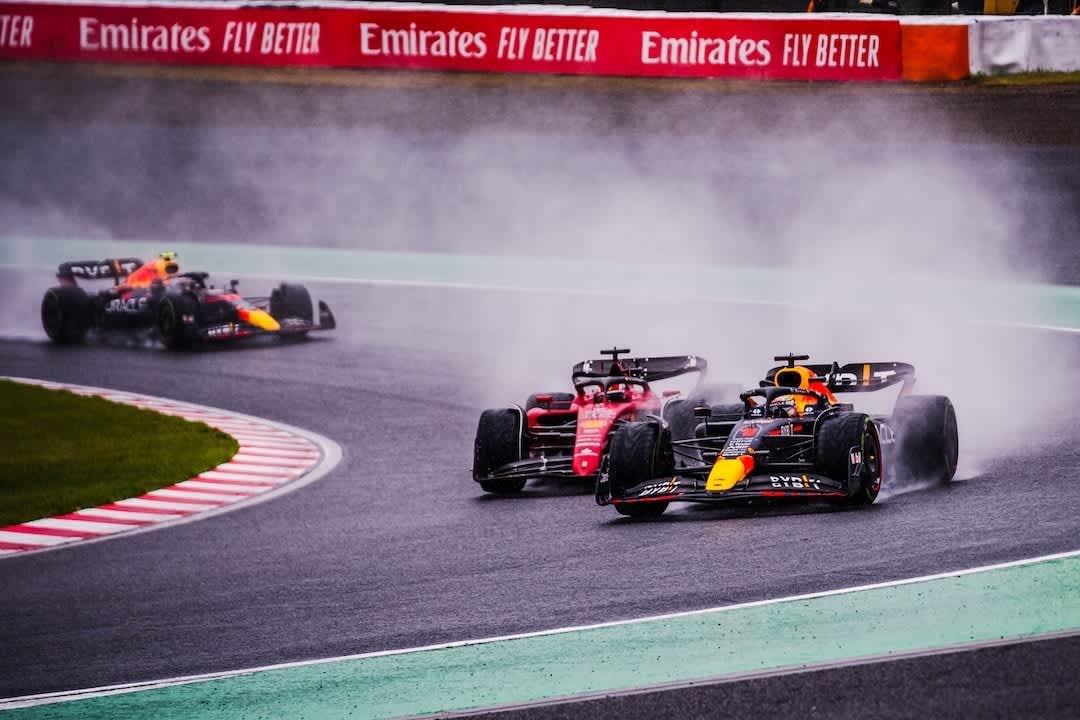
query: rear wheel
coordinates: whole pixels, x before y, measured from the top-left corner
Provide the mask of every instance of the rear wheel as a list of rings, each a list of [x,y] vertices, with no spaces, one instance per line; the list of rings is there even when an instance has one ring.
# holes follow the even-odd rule
[[[497,494],[510,494],[520,492],[526,483],[526,479],[502,479],[486,477],[492,472],[505,465],[522,459],[522,413],[517,407],[485,410],[479,419],[474,447],[473,477],[486,492]]]
[[[187,349],[193,346],[197,339],[196,325],[197,321],[198,304],[195,299],[187,295],[166,295],[159,301],[155,315],[155,329],[158,337],[164,346],[171,350]]]
[[[855,505],[868,505],[875,502],[880,490],[883,474],[880,440],[876,425],[868,415],[857,413],[849,413],[824,421],[819,430],[817,441],[817,467],[826,475],[832,479],[845,484],[847,491],[847,503]]]
[[[892,424],[897,436],[898,460],[901,472],[916,480],[943,483],[949,482],[955,475],[958,458],[958,429],[955,410],[949,398],[944,396],[908,396],[897,401],[892,420]]]
[[[622,498],[626,490],[655,478],[674,473],[674,465],[670,432],[655,421],[626,423],[616,431],[611,442],[608,467],[611,496],[616,499]],[[616,510],[623,515],[640,518],[660,516],[666,509],[669,502],[647,502],[615,503]]]
[[[74,286],[57,286],[46,291],[41,304],[41,320],[43,328],[50,340],[58,344],[77,344],[83,341],[90,327],[92,319],[92,304],[84,289]]]
[[[301,319],[314,325],[314,314],[312,301],[309,293],[305,286],[298,284],[281,283],[278,287],[271,292],[270,303],[270,313],[277,321],[288,318]]]

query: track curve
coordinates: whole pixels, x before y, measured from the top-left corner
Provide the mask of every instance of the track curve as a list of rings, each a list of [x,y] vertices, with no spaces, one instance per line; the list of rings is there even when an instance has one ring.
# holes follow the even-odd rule
[[[836,512],[815,508],[764,512],[687,509],[655,523],[627,523],[594,506],[587,490],[542,485],[516,500],[482,497],[467,475],[478,410],[535,390],[562,387],[568,364],[614,340],[653,352],[725,353],[714,338],[692,347],[706,318],[770,328],[783,346],[748,354],[745,367],[760,365],[762,357],[794,349],[827,352],[831,341],[850,346],[883,339],[872,327],[861,327],[857,344],[843,327],[821,336],[822,327],[803,329],[798,313],[779,307],[710,306],[683,329],[642,333],[639,326],[662,327],[672,310],[644,292],[621,298],[619,316],[637,318],[634,328],[609,318],[589,318],[587,330],[566,332],[549,318],[573,317],[589,306],[579,297],[544,298],[541,312],[533,295],[502,291],[312,283],[314,294],[327,300],[342,322],[335,336],[306,343],[176,355],[149,348],[51,348],[23,315],[50,280],[47,271],[0,270],[22,305],[2,311],[7,333],[26,339],[0,341],[0,372],[159,394],[310,428],[340,443],[344,461],[321,482],[275,501],[158,534],[7,561],[0,566],[0,612],[17,620],[0,626],[0,697],[198,673],[606,621],[858,585],[1075,549],[1080,488],[1067,480],[1080,458],[1069,431],[1080,419],[1067,394],[1034,413],[1020,412],[1009,394],[991,399],[1003,418],[971,439],[978,458],[962,480],[944,488],[894,494],[865,512]],[[992,378],[1030,352],[1043,376],[1055,381],[1076,372],[1080,335],[976,327],[935,334],[934,369],[960,369],[941,360],[971,351],[998,352]],[[973,409],[984,386],[942,372],[943,381],[954,380]],[[93,125],[109,143],[119,131],[111,118]],[[496,248],[498,238],[457,239],[479,250]],[[26,206],[15,217],[27,233],[39,230]],[[42,153],[51,128],[29,140]],[[1050,167],[1068,165],[1051,152]],[[640,158],[660,152],[646,143]]]

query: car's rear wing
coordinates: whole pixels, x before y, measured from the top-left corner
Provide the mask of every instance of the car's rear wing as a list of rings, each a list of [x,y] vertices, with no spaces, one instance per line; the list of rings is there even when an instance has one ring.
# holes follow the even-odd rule
[[[118,282],[142,265],[142,261],[136,258],[112,258],[101,260],[94,260],[72,261],[62,263],[58,266],[57,277],[62,284],[76,284],[77,279],[91,280],[104,279],[111,279]]]
[[[879,390],[900,383],[905,383],[902,392],[909,391],[915,380],[915,369],[911,364],[896,362],[851,363],[841,367],[835,361],[832,365],[822,364],[810,364],[802,365],[819,377],[832,392],[862,392]],[[764,380],[759,384],[763,387],[775,385],[774,381],[777,371],[790,366],[784,365],[772,368],[768,371]]]
[[[576,384],[579,380],[615,376],[626,376],[639,378],[647,382],[658,381],[694,372],[700,373],[703,378],[708,366],[707,360],[698,356],[640,357],[586,360],[573,366],[572,373],[572,381]]]

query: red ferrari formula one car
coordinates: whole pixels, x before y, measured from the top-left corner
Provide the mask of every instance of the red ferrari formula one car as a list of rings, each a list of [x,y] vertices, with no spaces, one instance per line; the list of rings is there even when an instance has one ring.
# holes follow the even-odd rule
[[[637,518],[661,515],[671,501],[710,502],[787,498],[832,500],[851,505],[867,505],[875,502],[882,484],[900,476],[943,483],[953,479],[958,459],[957,419],[951,401],[946,396],[910,394],[915,380],[913,365],[895,362],[818,365],[795,365],[809,356],[776,356],[788,364],[770,369],[758,388],[742,392],[739,403],[694,408],[699,421],[692,438],[676,438],[665,421],[654,416],[623,424],[612,440],[606,471],[597,478],[596,499],[599,505],[613,504],[619,513]],[[891,415],[869,415],[839,401],[835,395],[880,390],[897,384],[901,386]]]
[[[168,349],[183,348],[211,341],[227,341],[259,335],[304,336],[310,331],[332,329],[335,325],[333,314],[323,301],[318,302],[318,323],[309,293],[302,285],[282,283],[267,297],[240,297],[235,280],[225,289],[207,284],[207,272],[181,272],[175,254],[167,252],[147,262],[132,258],[64,262],[59,266],[57,274],[59,285],[46,291],[41,304],[42,326],[49,338],[60,345],[81,343],[88,334],[101,338],[117,336],[139,339],[159,339]],[[112,280],[111,285],[94,293],[86,293],[77,280]]]
[[[572,368],[573,393],[555,392],[530,395],[525,405],[485,410],[479,419],[474,448],[473,478],[487,492],[501,494],[520,492],[529,479],[595,479],[605,459],[612,431],[623,424],[653,416],[671,426],[692,430],[696,422],[692,410],[698,403],[721,402],[737,393],[736,386],[703,386],[701,382],[707,369],[707,360],[696,356],[646,357],[621,358],[629,349],[614,348],[600,352],[609,358],[580,362]],[[671,389],[657,394],[649,383],[692,373],[697,374],[697,382],[690,398],[683,398],[681,390]]]

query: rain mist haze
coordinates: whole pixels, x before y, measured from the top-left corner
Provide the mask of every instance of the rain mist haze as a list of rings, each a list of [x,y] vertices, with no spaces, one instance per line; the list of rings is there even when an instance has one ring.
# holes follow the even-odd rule
[[[58,100],[36,90],[24,79],[8,76],[2,82],[19,85],[26,103],[5,111],[0,206],[8,237],[139,240],[166,250],[170,242],[222,242],[373,250],[572,258],[592,270],[587,292],[394,291],[395,302],[347,303],[336,342],[389,344],[446,354],[474,378],[468,394],[477,407],[522,401],[529,392],[567,389],[571,364],[616,343],[639,354],[700,354],[711,361],[710,380],[756,384],[777,353],[810,353],[815,362],[905,361],[916,365],[919,391],[948,394],[958,408],[962,471],[1010,450],[1018,428],[1048,426],[1047,412],[1069,401],[1068,393],[1050,395],[1042,404],[1009,402],[995,389],[1017,375],[1051,385],[1064,381],[1075,361],[1043,349],[1038,336],[993,323],[1004,312],[1023,315],[1022,301],[999,288],[1014,282],[1076,281],[1078,183],[1076,150],[1016,144],[1012,138],[988,137],[945,96],[839,89],[657,91],[638,87],[590,89],[583,84],[495,87],[423,84],[407,89],[230,85],[190,82],[97,81]],[[776,269],[761,282],[776,304],[727,304],[687,297],[687,268],[716,267]],[[14,305],[35,309],[48,275],[22,282],[3,319],[8,328]],[[624,265],[651,265],[654,281],[627,284],[619,269]],[[370,290],[338,286],[337,293],[368,298]],[[39,330],[30,311],[22,315],[29,331]]]

